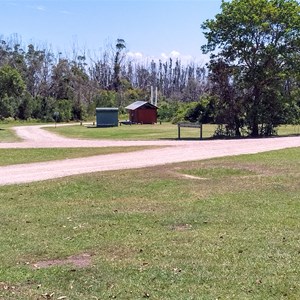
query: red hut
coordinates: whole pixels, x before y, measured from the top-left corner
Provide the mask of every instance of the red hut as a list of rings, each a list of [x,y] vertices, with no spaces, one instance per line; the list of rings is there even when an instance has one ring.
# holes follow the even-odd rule
[[[128,110],[129,115],[129,119],[132,123],[151,124],[157,123],[157,108],[156,106],[145,101],[137,101],[124,108]]]

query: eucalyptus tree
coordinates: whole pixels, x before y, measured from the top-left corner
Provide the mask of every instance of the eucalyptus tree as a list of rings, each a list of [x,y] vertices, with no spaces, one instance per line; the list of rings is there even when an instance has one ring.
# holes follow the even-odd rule
[[[52,65],[53,59],[53,54],[45,49],[41,50],[36,48],[33,44],[29,44],[28,49],[24,56],[26,64],[25,78],[28,92],[34,97],[38,95],[42,94],[46,96],[49,89],[50,73]]]
[[[227,64],[222,60],[222,59],[218,59],[220,60],[215,61],[210,64],[210,71],[209,80],[211,84],[210,88],[211,90],[211,94],[215,96],[211,98],[213,107],[214,115],[214,123],[221,125],[218,129],[218,134],[224,134],[230,136],[240,136],[241,132],[244,122],[244,111],[241,99],[241,95],[236,82],[236,78],[235,69]],[[223,124],[225,124],[225,132],[223,129]]]
[[[221,59],[229,68],[234,67],[236,73],[235,84],[242,96],[240,100],[245,109],[245,121],[252,136],[263,134],[270,135],[281,120],[280,116],[283,110],[286,99],[282,93],[286,80],[298,71],[294,63],[294,58],[299,56],[300,50],[300,4],[295,0],[234,0],[227,2],[223,0],[221,6],[221,12],[212,19],[206,21],[201,25],[208,43],[201,48],[205,54],[211,52],[211,65]]]
[[[74,92],[72,87],[70,84],[72,75],[71,66],[68,59],[66,58],[60,58],[57,64],[54,64],[51,73],[52,74],[51,79],[51,87],[50,85],[51,96],[56,99],[72,99],[74,94],[72,93]]]
[[[120,74],[121,72],[121,64],[123,59],[122,52],[126,47],[126,45],[125,40],[121,39],[117,39],[117,41],[115,47],[116,52],[115,53],[114,60],[114,64],[113,83],[113,89],[117,92],[119,91],[121,84]]]
[[[106,49],[100,58],[92,60],[93,62],[89,69],[89,75],[94,84],[95,84],[96,88],[104,89],[108,89],[111,83],[113,75],[112,74],[112,70],[110,62],[109,53]]]

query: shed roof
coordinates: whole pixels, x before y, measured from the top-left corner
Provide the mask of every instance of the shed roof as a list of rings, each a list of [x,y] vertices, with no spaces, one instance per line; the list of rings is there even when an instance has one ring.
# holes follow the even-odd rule
[[[134,110],[141,107],[145,105],[148,107],[154,108],[158,108],[156,106],[148,102],[144,101],[137,101],[131,104],[126,107],[125,108],[129,110]]]
[[[118,111],[118,108],[111,108],[107,107],[103,108],[105,107],[99,107],[101,108],[96,108],[96,112],[100,111],[98,112],[103,111]]]

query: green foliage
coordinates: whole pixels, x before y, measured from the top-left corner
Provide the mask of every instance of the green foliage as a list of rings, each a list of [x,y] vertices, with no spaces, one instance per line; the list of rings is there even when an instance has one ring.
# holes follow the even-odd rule
[[[59,113],[56,121],[59,122],[67,122],[71,120],[72,116],[72,103],[70,100],[64,99],[60,99],[62,100],[57,100],[55,104],[55,111]]]
[[[209,123],[213,121],[212,117],[213,109],[212,102],[213,104],[213,98],[207,95],[204,95],[199,102],[164,102],[160,103],[158,112],[160,120],[167,121],[172,121],[173,124],[183,121],[196,122]]]
[[[124,90],[125,106],[126,106],[132,103],[133,102],[143,99],[145,99],[145,92],[140,89],[134,88],[136,89],[130,88],[128,88]]]
[[[113,83],[112,86],[115,91],[118,92],[121,86],[121,80],[120,76],[122,59],[123,59],[122,55],[122,51],[126,48],[126,44],[124,40],[122,39],[117,39],[115,47],[115,51],[114,64]]]
[[[95,96],[93,100],[95,107],[115,107],[117,106],[117,102],[116,95],[117,95],[115,91],[103,90],[102,90]]]
[[[5,65],[0,68],[0,117],[1,119],[9,117],[17,117],[17,111],[20,101],[21,96],[23,93],[25,88],[25,84],[18,70],[8,65]]]
[[[4,97],[0,98],[0,119],[2,119],[14,116],[15,111],[17,106],[15,102],[15,98],[11,97],[8,97],[6,94]]]
[[[282,120],[283,105],[287,98],[282,96],[287,79],[297,74],[298,68],[295,62],[299,61],[300,39],[300,4],[294,0],[234,0],[229,2],[222,1],[222,11],[212,20],[207,20],[202,26],[208,43],[202,47],[204,53],[220,50],[217,54],[213,53],[211,57],[210,69],[215,74],[219,75],[217,82],[220,89],[218,93],[224,105],[224,113],[228,108],[233,114],[233,123],[227,125],[232,129],[237,131],[240,125],[240,118],[243,116],[251,135],[270,135]],[[222,84],[221,69],[214,68],[219,61],[223,64],[223,68],[226,72]],[[236,102],[233,108],[237,108],[236,112],[229,107],[232,101]]]
[[[170,103],[165,101],[164,102],[160,102],[158,112],[158,116],[159,120],[169,122],[175,117],[180,106],[178,102],[174,102]]]
[[[78,121],[85,120],[86,120],[87,116],[87,111],[86,107],[82,103],[78,101],[79,102],[73,102],[72,109],[72,120]]]
[[[25,84],[19,72],[14,68],[8,65],[7,65],[0,67],[0,99],[1,99],[7,96],[8,97],[15,97],[17,98],[21,96],[25,88]]]
[[[47,122],[52,122],[54,121],[53,116],[53,114],[55,111],[56,100],[54,98],[50,97],[40,98],[42,97],[37,97],[37,99],[39,102],[36,107],[40,109],[38,110],[39,118],[40,120]]]
[[[18,119],[25,120],[27,120],[31,118],[32,116],[34,104],[33,105],[33,100],[31,96],[28,92],[25,92],[21,100],[21,102],[18,108],[18,116],[17,114]]]

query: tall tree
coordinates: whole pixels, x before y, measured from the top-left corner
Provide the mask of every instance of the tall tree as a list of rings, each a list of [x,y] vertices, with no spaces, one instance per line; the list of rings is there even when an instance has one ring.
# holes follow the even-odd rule
[[[25,86],[24,82],[18,70],[8,65],[5,65],[0,68],[0,118],[13,117],[17,114],[17,110],[20,103],[20,96],[24,93]]]
[[[23,92],[25,88],[25,85],[23,80],[19,72],[14,68],[8,65],[6,65],[0,68],[0,98],[4,98],[5,96],[12,97],[20,97]]]
[[[114,59],[114,67],[113,86],[114,90],[117,92],[119,91],[121,84],[120,74],[121,72],[121,63],[123,58],[122,56],[122,52],[126,47],[125,41],[122,39],[117,39],[116,47],[116,51]]]
[[[212,64],[221,58],[227,66],[234,66],[238,73],[236,83],[243,94],[241,98],[246,108],[246,121],[251,135],[256,136],[260,134],[270,134],[281,118],[276,117],[280,114],[284,105],[281,91],[286,79],[293,73],[298,71],[293,64],[293,58],[300,54],[300,4],[295,0],[233,0],[227,3],[223,0],[221,6],[222,12],[216,15],[214,19],[206,21],[201,25],[208,43],[202,47],[204,53],[212,52],[211,59]]]

